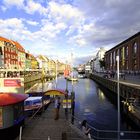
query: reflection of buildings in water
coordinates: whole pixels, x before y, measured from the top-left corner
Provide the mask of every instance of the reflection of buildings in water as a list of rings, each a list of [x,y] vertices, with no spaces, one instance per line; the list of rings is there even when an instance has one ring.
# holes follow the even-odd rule
[[[98,90],[97,94],[100,100],[105,100],[105,96],[103,92],[103,91],[98,88]]]
[[[90,87],[90,82],[91,81],[87,80],[85,82],[86,87],[85,85],[86,89],[86,93],[89,93]]]

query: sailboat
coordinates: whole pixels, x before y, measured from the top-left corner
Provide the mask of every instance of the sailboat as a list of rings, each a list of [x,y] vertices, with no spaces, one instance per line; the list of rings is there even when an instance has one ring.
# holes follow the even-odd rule
[[[68,72],[69,76],[68,74],[67,79],[69,81],[75,82],[73,81],[78,81],[78,78],[74,76],[73,68],[72,59],[71,62],[71,66],[72,68],[71,73],[69,68],[69,74]],[[74,54],[71,54],[71,60],[73,55]]]
[[[69,76],[70,74],[70,69],[68,65],[65,65],[64,76],[66,80]]]

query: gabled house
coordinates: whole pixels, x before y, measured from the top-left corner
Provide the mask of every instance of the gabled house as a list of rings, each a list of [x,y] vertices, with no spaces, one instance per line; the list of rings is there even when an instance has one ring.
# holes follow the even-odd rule
[[[16,47],[18,51],[17,53],[18,57],[18,61],[17,66],[18,64],[18,69],[25,69],[25,65],[26,57],[25,49],[20,45],[22,44],[17,43],[19,42],[13,41],[14,42]]]
[[[8,69],[17,69],[18,67],[17,68],[18,64],[18,54],[17,56],[18,51],[14,42],[10,40],[3,37],[0,37],[0,43],[1,41],[0,45],[1,43],[0,49],[1,47],[0,52],[1,50],[0,54],[1,53],[0,57],[1,59],[1,63],[0,65],[5,68]]]

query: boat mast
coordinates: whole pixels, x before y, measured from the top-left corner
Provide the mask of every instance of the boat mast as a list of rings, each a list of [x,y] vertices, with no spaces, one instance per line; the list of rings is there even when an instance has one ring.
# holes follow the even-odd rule
[[[73,91],[73,75],[74,77],[73,70],[73,53],[71,53],[71,61],[72,73],[72,93]]]

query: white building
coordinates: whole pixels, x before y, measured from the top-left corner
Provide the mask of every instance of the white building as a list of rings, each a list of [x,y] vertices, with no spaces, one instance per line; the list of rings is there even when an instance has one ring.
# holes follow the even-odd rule
[[[93,68],[94,72],[102,72],[103,70],[104,69],[100,67],[100,60],[103,60],[105,53],[106,52],[104,48],[99,48],[101,49],[97,52],[96,56],[93,61]]]
[[[48,67],[49,59],[48,58],[42,55],[40,55],[36,57],[37,60],[39,64],[39,69],[40,69],[44,68],[46,72],[49,71],[49,65]]]

